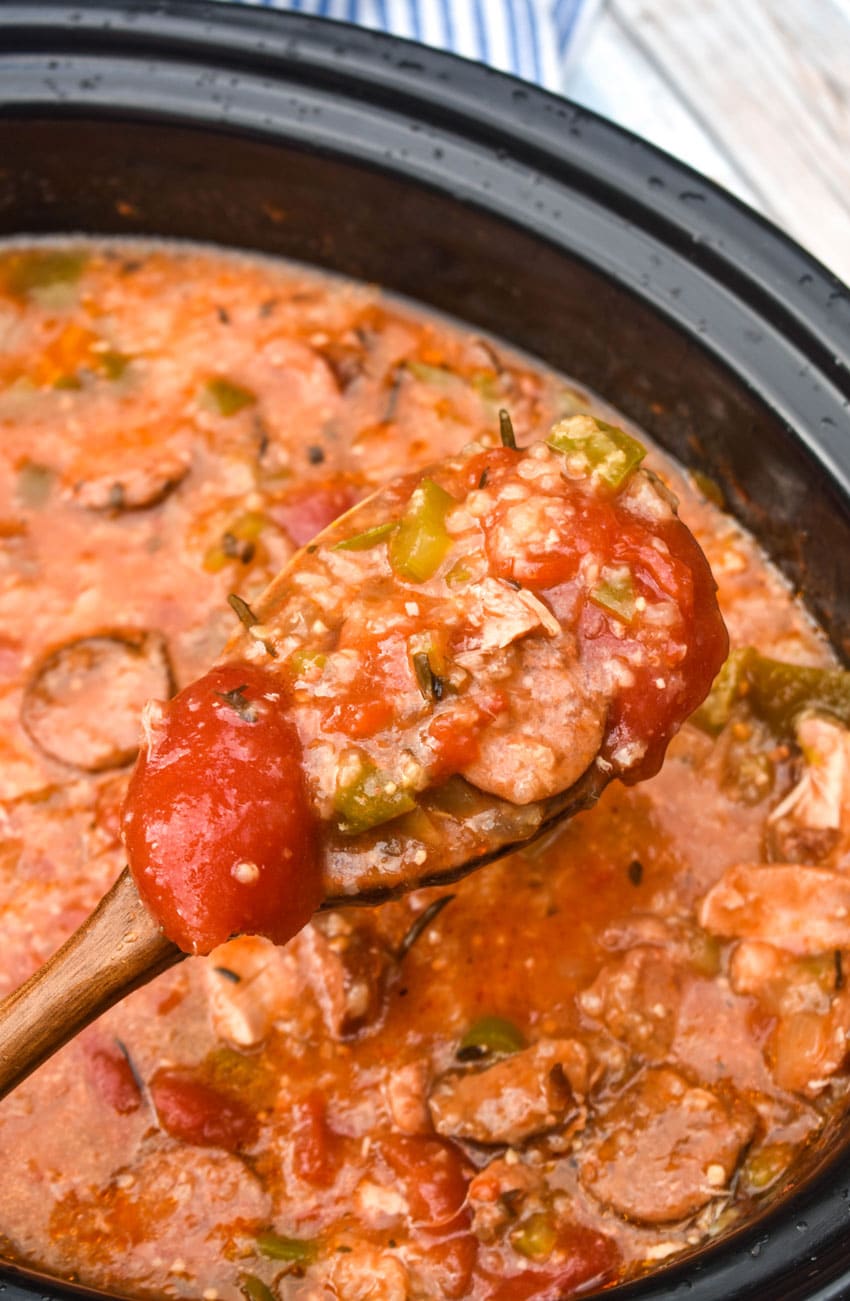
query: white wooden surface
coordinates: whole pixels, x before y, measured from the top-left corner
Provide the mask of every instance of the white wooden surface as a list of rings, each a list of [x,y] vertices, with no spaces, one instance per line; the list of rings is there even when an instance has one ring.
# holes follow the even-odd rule
[[[719,181],[768,215],[846,281],[850,283],[850,0],[609,0],[564,87],[569,94],[630,127]]]

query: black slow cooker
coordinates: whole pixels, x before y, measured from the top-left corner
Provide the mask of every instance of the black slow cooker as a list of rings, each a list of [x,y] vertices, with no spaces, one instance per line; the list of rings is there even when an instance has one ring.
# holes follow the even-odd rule
[[[192,238],[295,258],[381,284],[502,336],[591,387],[649,431],[664,447],[720,482],[728,505],[800,590],[846,660],[850,649],[850,292],[805,253],[751,211],[679,163],[577,106],[490,70],[399,40],[320,20],[189,0],[59,3],[54,0],[4,0],[0,8],[0,235],[64,232]],[[713,1245],[612,1293],[619,1301],[685,1297],[694,1301],[825,1301],[850,1297],[850,1130],[834,1125],[811,1154],[791,1195]],[[93,1295],[85,1289],[8,1267],[0,1269],[0,1292],[7,1301]],[[6,1151],[7,1167],[27,1155]]]

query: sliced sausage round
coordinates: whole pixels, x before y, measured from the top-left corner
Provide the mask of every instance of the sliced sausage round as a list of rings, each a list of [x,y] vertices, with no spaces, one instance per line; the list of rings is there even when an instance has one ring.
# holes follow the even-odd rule
[[[681,1074],[666,1068],[648,1069],[615,1100],[605,1116],[600,1117],[599,1137],[589,1145],[581,1167],[581,1182],[595,1197],[626,1218],[645,1224],[663,1224],[679,1221],[693,1214],[727,1188],[740,1154],[753,1135],[757,1118],[753,1108],[736,1094],[693,1087]]]
[[[37,666],[25,691],[22,706],[22,725],[39,748],[51,758],[85,771],[96,772],[127,765],[135,758],[139,746],[141,711],[150,697],[165,698],[173,693],[174,681],[165,641],[160,633],[119,631],[76,639],[54,650]]]
[[[428,1100],[432,1121],[439,1134],[485,1144],[516,1144],[561,1124],[576,1107],[576,1097],[585,1091],[588,1069],[588,1057],[583,1045],[574,1040],[544,1039],[481,1071],[448,1073],[435,1083]]]

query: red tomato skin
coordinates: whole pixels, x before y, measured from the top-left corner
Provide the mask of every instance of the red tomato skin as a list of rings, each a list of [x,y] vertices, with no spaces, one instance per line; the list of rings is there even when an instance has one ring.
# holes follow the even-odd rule
[[[244,1104],[180,1070],[164,1068],[158,1071],[149,1082],[150,1094],[161,1128],[178,1141],[197,1146],[218,1147],[230,1152],[235,1152],[251,1145],[256,1140],[259,1127],[255,1116]]]
[[[392,1134],[382,1138],[377,1146],[381,1157],[397,1180],[410,1208],[411,1227],[438,1275],[442,1295],[449,1299],[468,1297],[478,1252],[478,1241],[470,1231],[470,1215],[465,1206],[471,1170],[459,1148],[449,1140],[435,1137]]]
[[[13,679],[19,669],[23,653],[22,642],[3,633],[0,637],[0,679],[6,678]]]
[[[304,1098],[294,1103],[291,1110],[292,1168],[297,1177],[316,1188],[328,1188],[333,1184],[339,1167],[340,1153],[340,1136],[333,1131],[328,1123],[326,1103],[321,1093],[314,1089]]]
[[[447,1139],[392,1134],[381,1139],[379,1145],[380,1154],[402,1186],[410,1208],[411,1220],[415,1227],[432,1231],[450,1231],[455,1227],[452,1222],[464,1206],[470,1174],[461,1151]]]
[[[316,822],[306,796],[298,734],[286,715],[281,680],[247,663],[218,666],[163,707],[162,720],[153,722],[151,742],[142,748],[130,782],[123,815],[123,834],[131,871],[141,897],[170,939],[187,952],[206,953],[236,933],[256,933],[283,944],[307,922],[323,898]],[[247,710],[236,708],[223,697],[239,691]],[[233,874],[240,865],[249,865],[248,880]]]
[[[565,1296],[570,1296],[580,1289],[583,1293],[591,1288],[612,1281],[620,1265],[620,1253],[613,1240],[585,1226],[564,1226],[559,1232],[556,1249],[560,1258],[557,1263],[549,1262],[537,1268],[526,1268],[513,1275],[499,1277],[486,1275],[480,1301],[556,1301]]]
[[[324,723],[328,731],[339,731],[353,739],[364,739],[390,727],[394,718],[394,708],[392,700],[380,699],[352,700],[348,699],[336,704],[325,712]]]
[[[470,1231],[471,1215],[465,1208],[447,1224],[442,1226],[435,1232],[429,1232],[428,1236],[437,1238],[433,1245],[428,1247],[425,1252],[438,1279],[442,1295],[451,1301],[469,1296],[472,1279],[477,1261],[479,1244],[476,1236]]]
[[[272,518],[285,529],[297,547],[305,546],[320,532],[353,506],[361,495],[352,484],[331,481],[323,484],[309,485],[285,501],[278,502],[269,508]]]
[[[476,710],[460,726],[455,718],[445,715],[438,715],[429,724],[428,733],[434,745],[434,755],[430,768],[430,774],[433,780],[459,772],[476,759],[480,749],[480,732],[491,719],[484,717]]]
[[[406,637],[417,625],[408,617],[406,623],[400,623],[392,634],[375,639],[365,637],[361,628],[341,627],[338,649],[356,650],[360,669],[351,682],[339,689],[323,711],[324,730],[341,732],[353,739],[366,739],[390,727],[396,716],[395,699],[405,690],[406,682],[399,678],[399,664],[405,662],[407,649]]]
[[[637,735],[648,744],[643,761],[622,777],[628,785],[649,778],[660,769],[669,740],[704,699],[729,652],[729,637],[716,599],[716,584],[704,554],[687,528],[676,518],[658,528],[658,534],[669,548],[669,557],[662,557],[654,547],[635,548],[640,557],[636,570],[640,588],[647,592],[652,586],[675,599],[684,618],[681,627],[675,630],[673,639],[683,649],[662,673],[664,688],[655,688],[655,671],[636,674],[634,686],[623,694],[610,715],[605,750],[611,754],[621,742]]]
[[[616,497],[602,495],[575,502],[573,517],[565,517],[563,537],[549,549],[523,561],[522,580],[539,593],[563,624],[575,624],[583,658],[588,662],[618,654],[629,641],[641,642],[641,630],[612,628],[613,617],[580,591],[575,580],[582,556],[591,550],[605,564],[628,566],[632,571],[636,594],[648,600],[673,601],[679,616],[667,633],[666,664],[660,666],[657,650],[650,667],[633,669],[633,685],[621,689],[610,710],[602,754],[605,759],[635,739],[645,745],[645,757],[622,775],[629,784],[649,777],[659,770],[669,740],[705,697],[728,652],[728,637],[716,599],[716,586],[703,553],[685,525],[677,517],[650,523],[621,510]]]
[[[473,456],[465,463],[459,483],[450,485],[455,489],[455,495],[464,496],[480,486],[483,475],[487,477],[500,469],[511,470],[522,455],[522,451],[501,446],[484,451]]]
[[[92,1048],[87,1045],[88,1071],[92,1084],[103,1101],[119,1114],[129,1114],[139,1109],[142,1100],[139,1085],[127,1058],[118,1046],[96,1043]]]
[[[728,639],[716,598],[716,588],[704,555],[684,524],[677,518],[646,519],[632,512],[619,496],[600,487],[592,492],[576,491],[570,502],[571,510],[552,523],[558,537],[519,557],[506,553],[497,530],[511,504],[500,500],[483,522],[492,573],[507,580],[518,580],[539,594],[563,624],[576,626],[582,657],[589,661],[618,654],[630,642],[644,640],[640,619],[626,628],[585,594],[578,579],[582,558],[591,553],[601,565],[627,566],[632,572],[636,595],[649,602],[672,601],[679,615],[668,631],[666,647],[656,645],[651,668],[634,670],[632,686],[621,689],[610,713],[602,756],[607,759],[634,740],[645,746],[644,759],[627,769],[623,778],[630,783],[651,776],[659,769],[667,743],[706,695],[728,652]],[[510,463],[493,455],[487,467],[490,486],[496,489]],[[484,468],[485,457],[474,458],[475,469]]]

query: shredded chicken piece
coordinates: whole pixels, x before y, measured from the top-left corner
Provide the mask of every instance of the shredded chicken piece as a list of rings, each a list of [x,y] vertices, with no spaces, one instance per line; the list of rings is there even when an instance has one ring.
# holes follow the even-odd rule
[[[700,908],[700,923],[711,933],[726,937],[766,941],[796,955],[816,955],[832,949],[850,947],[850,877],[827,869],[789,864],[760,865],[744,864],[730,867],[704,898]]]
[[[403,1263],[391,1252],[363,1243],[348,1252],[330,1256],[320,1269],[320,1277],[313,1278],[295,1293],[296,1301],[407,1301],[410,1295],[408,1272]]]
[[[238,1048],[255,1048],[266,1040],[276,1020],[286,1014],[296,1000],[301,983],[297,959],[291,948],[282,949],[259,936],[241,936],[216,949],[203,969],[213,1028],[218,1037]]]
[[[841,952],[824,954],[820,959],[794,957],[776,946],[760,941],[743,940],[735,947],[730,963],[730,980],[736,992],[755,997],[775,1023],[767,1045],[767,1056],[774,1080],[779,1087],[811,1097],[820,1093],[846,1060],[850,1030],[850,993],[844,988],[843,964]]]
[[[540,629],[553,638],[561,635],[562,630],[558,621],[545,604],[530,591],[513,587],[503,579],[488,577],[476,583],[470,584],[458,599],[465,617],[472,628],[479,631],[479,637],[469,641],[468,649],[487,651],[504,648],[533,631]]]
[[[427,1094],[431,1071],[427,1061],[420,1059],[393,1070],[388,1077],[385,1087],[387,1100],[395,1128],[405,1135],[431,1134],[433,1128],[427,1102]]]
[[[302,1026],[319,1012],[329,1033],[336,1039],[347,1038],[380,1015],[391,957],[367,922],[354,922],[339,912],[316,917],[285,949],[255,935],[239,937],[216,949],[204,971],[214,1033],[238,1048],[254,1048],[266,1040],[276,1022]]]
[[[545,1177],[542,1168],[529,1166],[511,1149],[506,1156],[501,1156],[488,1163],[470,1182],[467,1201],[473,1216],[473,1231],[482,1242],[493,1242],[500,1232],[518,1213],[523,1202],[529,1194],[544,1187]]]
[[[768,821],[768,842],[774,855],[787,861],[810,862],[825,859],[844,837],[850,817],[850,732],[836,720],[822,715],[810,714],[803,717],[797,725],[797,739],[803,755],[805,767],[801,779],[770,815]]]

